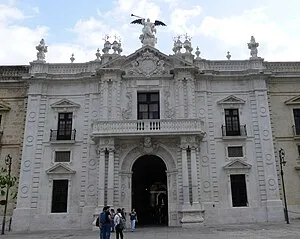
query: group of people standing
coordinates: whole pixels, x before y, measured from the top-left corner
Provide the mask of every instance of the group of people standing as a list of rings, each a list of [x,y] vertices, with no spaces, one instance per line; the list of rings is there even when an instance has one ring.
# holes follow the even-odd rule
[[[124,208],[118,208],[116,214],[113,208],[111,210],[109,206],[105,206],[99,216],[99,217],[100,239],[110,239],[110,234],[115,231],[116,235],[116,239],[123,239],[123,232],[126,227],[126,213]],[[133,208],[132,210],[129,214],[130,222],[130,227],[132,233],[135,229],[135,225],[137,221],[137,214]]]

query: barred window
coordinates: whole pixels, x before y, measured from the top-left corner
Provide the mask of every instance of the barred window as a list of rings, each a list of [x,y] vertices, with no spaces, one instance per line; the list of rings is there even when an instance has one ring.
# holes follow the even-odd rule
[[[243,147],[241,146],[232,146],[228,147],[228,157],[243,157]]]
[[[70,151],[56,151],[55,154],[55,162],[70,162]]]

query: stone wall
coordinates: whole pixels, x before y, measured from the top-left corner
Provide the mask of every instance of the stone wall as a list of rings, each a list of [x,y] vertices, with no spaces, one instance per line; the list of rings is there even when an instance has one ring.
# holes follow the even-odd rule
[[[2,136],[0,136],[0,167],[6,168],[5,159],[8,154],[12,157],[11,173],[12,177],[19,177],[22,150],[24,129],[26,112],[27,96],[27,87],[25,83],[22,79],[22,75],[28,72],[28,67],[24,66],[0,66],[0,113],[1,117],[0,130],[2,132]],[[11,198],[10,195],[8,202],[7,215],[9,220],[15,205],[16,200]],[[14,194],[17,192],[18,182],[17,185],[10,189],[10,192]],[[1,213],[3,213],[4,206],[1,206]],[[4,199],[5,197],[0,198]]]

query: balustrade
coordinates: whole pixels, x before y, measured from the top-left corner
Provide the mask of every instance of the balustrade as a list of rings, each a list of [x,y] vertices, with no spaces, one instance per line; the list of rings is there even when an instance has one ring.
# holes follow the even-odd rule
[[[156,120],[138,120],[116,121],[98,121],[93,124],[93,129],[92,136],[104,136],[113,135],[117,136],[135,135],[139,134],[142,135],[150,135],[157,134],[161,135],[180,134],[193,134],[195,135],[203,133],[203,128],[204,122],[198,119],[179,119],[175,120],[163,119],[159,120],[155,119]]]

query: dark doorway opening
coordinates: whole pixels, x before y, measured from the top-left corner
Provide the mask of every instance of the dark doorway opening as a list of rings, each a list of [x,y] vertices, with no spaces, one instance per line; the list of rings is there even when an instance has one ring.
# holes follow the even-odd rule
[[[168,225],[168,215],[167,186],[166,165],[159,157],[151,155],[146,155],[139,158],[134,164],[132,169],[133,173],[132,178],[132,208],[135,208],[137,213],[138,219],[138,225],[160,225],[164,226]]]

